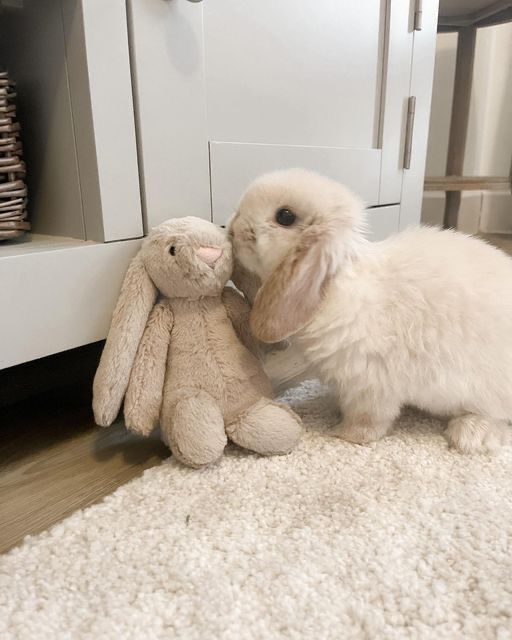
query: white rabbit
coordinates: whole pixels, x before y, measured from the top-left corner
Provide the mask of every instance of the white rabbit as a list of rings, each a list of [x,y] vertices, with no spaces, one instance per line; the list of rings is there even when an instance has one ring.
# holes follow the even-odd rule
[[[235,254],[242,266],[262,281],[251,314],[251,326],[256,337],[268,343],[291,337],[322,381],[335,387],[344,418],[335,434],[356,444],[376,440],[388,433],[402,406],[411,405],[450,418],[446,434],[449,442],[463,452],[493,449],[512,441],[512,428],[507,423],[512,417],[512,259],[481,240],[449,230],[416,227],[374,244],[364,239],[364,215],[361,201],[343,186],[314,173],[296,169],[263,175],[248,188],[229,226]]]

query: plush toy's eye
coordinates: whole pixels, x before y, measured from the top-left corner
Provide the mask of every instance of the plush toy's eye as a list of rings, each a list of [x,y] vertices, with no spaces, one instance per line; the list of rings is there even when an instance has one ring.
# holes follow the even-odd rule
[[[275,219],[278,224],[282,226],[289,226],[293,225],[297,217],[295,213],[289,209],[285,208],[282,208],[277,211],[275,215]]]
[[[176,252],[176,247],[174,246],[170,246],[169,251],[170,255],[175,256]]]

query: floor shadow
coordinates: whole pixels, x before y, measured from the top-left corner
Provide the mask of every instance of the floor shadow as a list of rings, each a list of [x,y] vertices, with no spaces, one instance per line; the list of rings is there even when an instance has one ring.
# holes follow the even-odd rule
[[[0,447],[0,468],[18,462],[58,443],[75,438],[95,427],[91,414],[89,392],[80,387],[68,387],[53,390],[32,397],[24,402],[0,409],[2,416],[2,443]]]
[[[115,424],[110,427],[98,429],[93,445],[93,455],[100,462],[119,456],[128,464],[134,466],[141,466],[153,458],[163,461],[171,455],[169,448],[162,441],[158,430],[146,437],[139,436],[130,432],[126,429],[122,420],[118,420]]]

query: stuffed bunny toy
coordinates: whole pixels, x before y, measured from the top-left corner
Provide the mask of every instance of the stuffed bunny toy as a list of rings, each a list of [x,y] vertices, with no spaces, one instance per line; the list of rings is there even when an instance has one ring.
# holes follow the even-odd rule
[[[465,452],[493,449],[512,441],[512,325],[512,259],[483,241],[449,230],[419,228],[406,230],[378,243],[364,239],[363,203],[345,187],[322,176],[299,169],[271,173],[256,180],[247,190],[229,227],[236,260],[263,283],[254,298],[250,319],[253,335],[267,343],[291,338],[318,377],[334,387],[344,418],[334,433],[351,442],[363,443],[378,439],[388,432],[403,405],[411,405],[449,418],[446,436],[452,445]]]
[[[211,464],[222,455],[228,437],[238,445],[264,455],[288,453],[297,443],[301,434],[300,420],[290,409],[272,400],[270,383],[264,372],[258,356],[258,346],[248,329],[248,305],[234,288],[226,287],[233,269],[232,249],[223,232],[211,223],[194,217],[169,220],[152,230],[128,268],[93,386],[93,406],[96,422],[102,426],[109,426],[116,418],[124,397],[124,414],[127,428],[146,436],[159,424],[165,441],[176,458],[193,468]]]

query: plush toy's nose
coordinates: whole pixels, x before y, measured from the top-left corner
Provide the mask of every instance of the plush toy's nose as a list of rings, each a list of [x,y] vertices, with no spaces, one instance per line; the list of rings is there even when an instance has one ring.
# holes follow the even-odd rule
[[[213,267],[222,254],[222,249],[215,247],[200,247],[196,252],[197,257],[208,265],[208,266]]]

